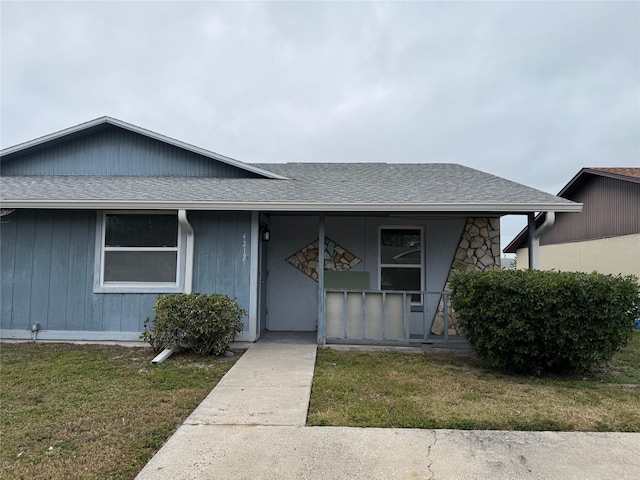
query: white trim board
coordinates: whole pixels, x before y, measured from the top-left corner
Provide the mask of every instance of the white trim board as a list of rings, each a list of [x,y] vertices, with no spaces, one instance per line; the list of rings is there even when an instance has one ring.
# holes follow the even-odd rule
[[[524,214],[543,211],[566,212],[582,212],[582,204],[578,203],[569,204],[561,203],[490,203],[460,203],[429,204],[415,203],[325,203],[291,202],[256,202],[246,203],[233,201],[227,202],[185,201],[164,201],[98,200],[60,200],[52,199],[26,200],[2,199],[2,208],[78,209],[105,210],[111,209],[128,210],[146,209],[236,211],[281,211],[322,213],[323,212],[391,212],[395,213],[408,212],[429,212],[438,213],[461,212],[472,214]]]

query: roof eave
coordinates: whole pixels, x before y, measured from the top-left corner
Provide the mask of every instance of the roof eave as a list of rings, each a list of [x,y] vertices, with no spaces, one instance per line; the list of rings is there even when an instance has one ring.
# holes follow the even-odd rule
[[[109,117],[103,116],[90,121],[86,122],[70,127],[21,143],[0,150],[0,157],[4,157],[57,139],[97,126],[104,123],[109,123],[109,120],[116,120]]]
[[[528,227],[523,228],[503,250],[504,253],[517,253],[517,250],[524,247],[521,246],[525,239],[526,235],[528,235]]]
[[[640,178],[615,172],[604,170],[600,168],[586,168],[582,169],[587,173],[616,179],[636,183],[640,183]]]
[[[3,208],[80,209],[173,209],[232,211],[249,211],[260,210],[264,211],[327,212],[396,212],[400,211],[409,212],[450,212],[454,213],[467,212],[471,213],[520,214],[542,211],[569,212],[580,212],[583,204],[575,203],[568,204],[540,203],[536,204],[516,203],[447,203],[443,204],[403,203],[320,203],[298,202],[218,202],[196,201],[90,200],[16,200],[6,199],[1,202]]]

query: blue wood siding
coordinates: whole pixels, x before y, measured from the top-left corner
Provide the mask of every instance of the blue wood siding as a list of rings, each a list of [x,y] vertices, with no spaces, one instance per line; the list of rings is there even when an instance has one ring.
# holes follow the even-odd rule
[[[92,211],[67,211],[19,210],[2,219],[5,223],[0,226],[0,252],[1,258],[0,283],[0,327],[4,330],[30,330],[32,323],[38,323],[41,330],[104,331],[140,332],[145,317],[153,315],[154,294],[93,294],[93,276],[95,249],[95,231],[96,213]]]
[[[2,175],[121,175],[144,176],[194,176],[259,178],[256,174],[136,133],[113,126],[108,126],[80,137],[71,137],[42,149],[19,155],[15,155],[2,163]]]
[[[32,323],[38,323],[41,330],[85,332],[141,332],[146,317],[153,318],[156,294],[124,293],[93,293],[96,223],[96,211],[71,211],[19,210],[4,218],[0,230],[0,329],[29,332]],[[249,309],[250,255],[250,213],[206,212],[189,212],[190,221],[195,231],[195,246],[194,291],[204,293],[224,293],[236,298],[243,309]],[[248,321],[245,316],[245,330]]]
[[[202,294],[218,293],[225,294],[236,299],[241,308],[249,311],[250,271],[251,262],[258,260],[251,258],[250,236],[251,232],[251,212],[189,212],[189,220],[195,232],[194,272],[193,291]],[[246,332],[248,329],[248,319],[245,315],[243,320]]]

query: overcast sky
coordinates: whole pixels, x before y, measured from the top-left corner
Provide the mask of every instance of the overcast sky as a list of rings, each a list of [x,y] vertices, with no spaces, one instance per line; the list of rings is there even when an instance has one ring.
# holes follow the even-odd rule
[[[105,115],[247,162],[456,162],[556,194],[583,166],[640,166],[640,2],[593,1],[589,2],[314,2],[0,2],[1,36],[0,144],[4,148]],[[524,217],[503,221],[503,246],[526,224]]]

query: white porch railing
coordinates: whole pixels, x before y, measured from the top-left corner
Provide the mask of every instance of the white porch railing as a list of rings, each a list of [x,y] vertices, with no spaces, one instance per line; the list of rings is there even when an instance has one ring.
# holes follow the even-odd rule
[[[466,342],[452,319],[449,304],[450,292],[361,290],[353,289],[323,289],[324,317],[318,324],[319,337],[328,343],[410,344],[452,342]]]

